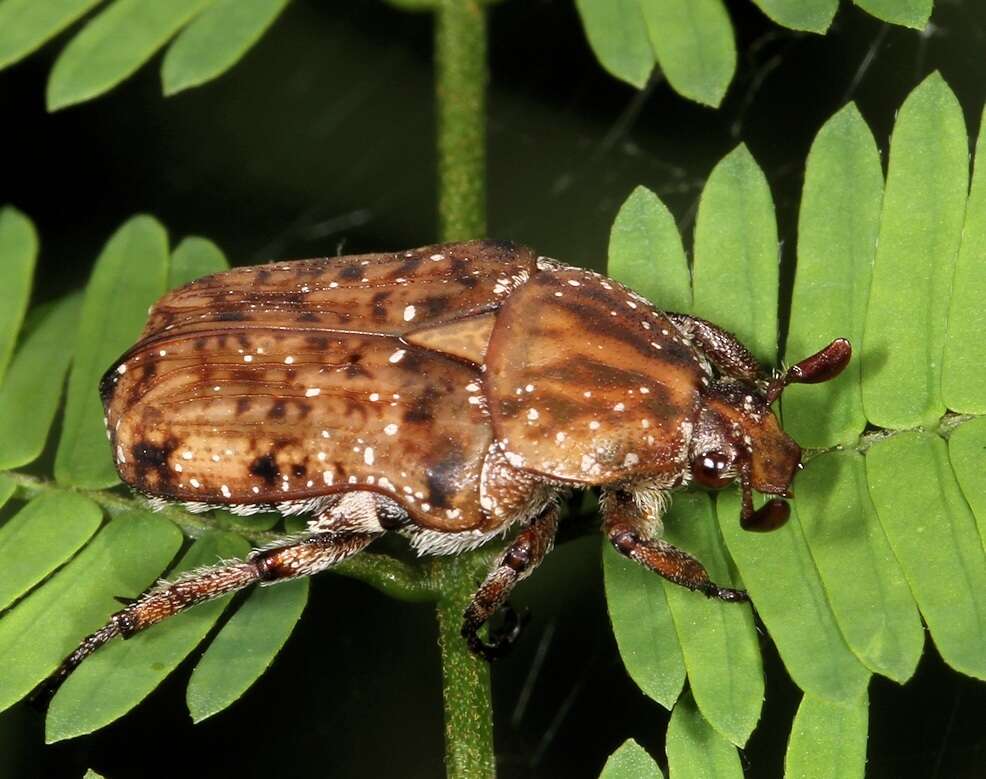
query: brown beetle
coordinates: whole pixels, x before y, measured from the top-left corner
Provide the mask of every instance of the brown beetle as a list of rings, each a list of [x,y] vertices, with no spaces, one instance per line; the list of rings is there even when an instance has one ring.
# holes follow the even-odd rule
[[[769,377],[734,336],[699,318],[655,310],[644,298],[602,275],[556,263],[515,244],[480,241],[426,247],[405,252],[289,262],[236,269],[201,279],[167,294],[154,306],[140,341],[109,370],[101,385],[108,431],[121,479],[156,503],[177,500],[194,512],[220,505],[242,515],[269,509],[312,516],[305,535],[154,587],[83,642],[53,676],[55,683],[115,634],[127,637],[188,607],[257,582],[267,584],[316,573],[365,548],[389,529],[405,535],[420,554],[450,554],[473,549],[517,526],[521,531],[498,559],[465,613],[462,634],[474,651],[491,658],[516,632],[488,645],[476,633],[551,549],[559,518],[558,499],[569,488],[600,487],[604,530],[618,551],[680,585],[726,600],[746,600],[745,592],[716,586],[698,561],[660,539],[661,517],[671,491],[692,482],[715,489],[740,481],[744,527],[769,530],[787,519],[788,505],[776,498],[754,512],[751,490],[787,497],[802,450],[783,432],[769,406],[787,383],[825,381],[837,375],[850,359],[850,345],[841,339],[780,375]]]

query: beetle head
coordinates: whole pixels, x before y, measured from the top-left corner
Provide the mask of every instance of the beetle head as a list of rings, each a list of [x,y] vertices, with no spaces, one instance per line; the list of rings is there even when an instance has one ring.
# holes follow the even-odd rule
[[[781,527],[789,516],[789,506],[778,498],[771,499],[758,510],[753,509],[752,490],[788,498],[792,497],[791,484],[801,466],[801,447],[782,430],[769,405],[780,396],[786,386],[793,383],[819,383],[836,377],[845,367],[851,357],[851,347],[846,339],[837,339],[824,349],[793,366],[761,387],[742,381],[721,379],[703,390],[703,405],[693,434],[690,454],[693,479],[703,486],[718,489],[739,480],[742,494],[741,524],[745,529],[764,531]]]

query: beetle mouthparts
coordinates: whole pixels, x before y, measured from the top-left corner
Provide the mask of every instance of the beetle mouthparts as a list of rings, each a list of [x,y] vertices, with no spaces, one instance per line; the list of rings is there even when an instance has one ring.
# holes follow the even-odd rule
[[[790,367],[783,376],[770,382],[766,392],[767,403],[771,403],[779,397],[787,385],[796,383],[805,384],[812,384],[825,382],[835,378],[843,371],[851,359],[852,349],[850,342],[844,338],[837,338],[823,349]]]

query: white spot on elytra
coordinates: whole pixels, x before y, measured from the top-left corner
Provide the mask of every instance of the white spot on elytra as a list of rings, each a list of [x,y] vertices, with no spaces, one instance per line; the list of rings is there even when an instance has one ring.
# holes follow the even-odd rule
[[[524,389],[528,392],[532,392],[535,388],[533,384],[527,384]]]
[[[624,403],[620,402],[613,406],[613,410],[619,412],[625,411],[625,407]]]
[[[479,385],[473,382],[465,386],[465,390],[468,392],[476,392],[480,389]]]
[[[326,430],[322,430],[321,433],[321,437],[326,438],[326,439],[330,438],[330,432]]]
[[[558,432],[555,436],[555,441],[558,443],[562,443],[566,438],[566,434],[563,432]]]
[[[439,261],[444,259],[444,255],[442,254],[434,254],[430,256],[430,260],[435,261]]]
[[[581,283],[578,281],[573,279],[569,279],[567,282],[570,286],[577,287],[581,286]]]
[[[368,398],[371,402],[375,402],[379,400],[381,398],[380,397],[379,393],[373,392],[368,397]]]
[[[308,388],[305,392],[305,397],[314,397],[320,395],[320,388]]]
[[[224,483],[220,488],[220,492],[224,497],[229,498],[231,497],[231,492],[229,487]]]
[[[193,452],[191,451],[186,451],[182,453],[182,458],[186,460],[191,460],[193,457]]]
[[[253,357],[254,356],[247,354],[243,356],[243,361],[249,363],[253,361]]]
[[[403,349],[398,349],[389,356],[388,362],[392,364],[396,364],[403,359],[407,351]]]
[[[159,355],[160,357],[164,357],[167,355],[167,351],[163,349],[161,350],[159,350]]]
[[[289,365],[294,363],[294,357],[290,355],[289,355],[284,358],[284,363]]]
[[[639,457],[637,454],[630,452],[625,455],[623,462],[623,466],[627,467],[635,465],[639,462]]]
[[[537,420],[539,417],[539,413],[536,409],[532,408],[528,410],[527,416],[528,420],[533,421]]]
[[[398,425],[394,423],[391,423],[384,427],[384,431],[386,435],[391,436],[395,435],[398,431],[399,428]]]
[[[372,447],[367,447],[364,451],[363,456],[364,462],[368,465],[373,465],[374,461],[374,451]]]
[[[198,488],[202,485],[201,484],[196,478],[192,478],[190,481],[191,486],[194,488]]]
[[[650,390],[649,388],[643,386],[639,388],[640,393],[643,394],[649,394]]]
[[[403,317],[404,321],[410,321],[414,319],[416,312],[414,305],[409,305],[404,308]]]
[[[600,425],[601,424],[597,421],[595,420],[591,420],[588,426],[590,430],[595,430],[599,429]]]
[[[176,463],[175,465],[174,463],[174,470],[179,473],[183,472],[183,467],[180,463]]]
[[[116,369],[118,374],[122,375],[126,373],[127,368],[125,364],[120,364]]]

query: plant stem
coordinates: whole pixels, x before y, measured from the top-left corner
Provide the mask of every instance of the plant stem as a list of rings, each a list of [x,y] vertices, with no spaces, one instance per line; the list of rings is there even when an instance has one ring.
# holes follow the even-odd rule
[[[487,78],[486,12],[480,0],[437,0],[435,44],[439,219],[439,236],[444,242],[484,237],[486,231],[486,134],[485,91]]]
[[[439,236],[443,242],[484,237],[486,230],[485,95],[487,69],[486,12],[480,0],[436,0],[435,69],[437,127]],[[460,635],[463,613],[488,562],[489,552],[436,559],[432,564],[432,585],[440,595],[437,608],[442,667],[445,726],[446,771],[449,779],[486,779],[495,776],[490,671],[486,662],[473,656]]]
[[[433,563],[433,582],[442,594],[437,604],[437,610],[443,679],[443,696],[445,715],[446,770],[448,779],[493,779],[495,771],[490,675],[488,663],[472,654],[460,634],[464,612],[475,587],[474,577],[486,569],[478,567],[476,555],[464,555],[456,557],[440,558]]]

